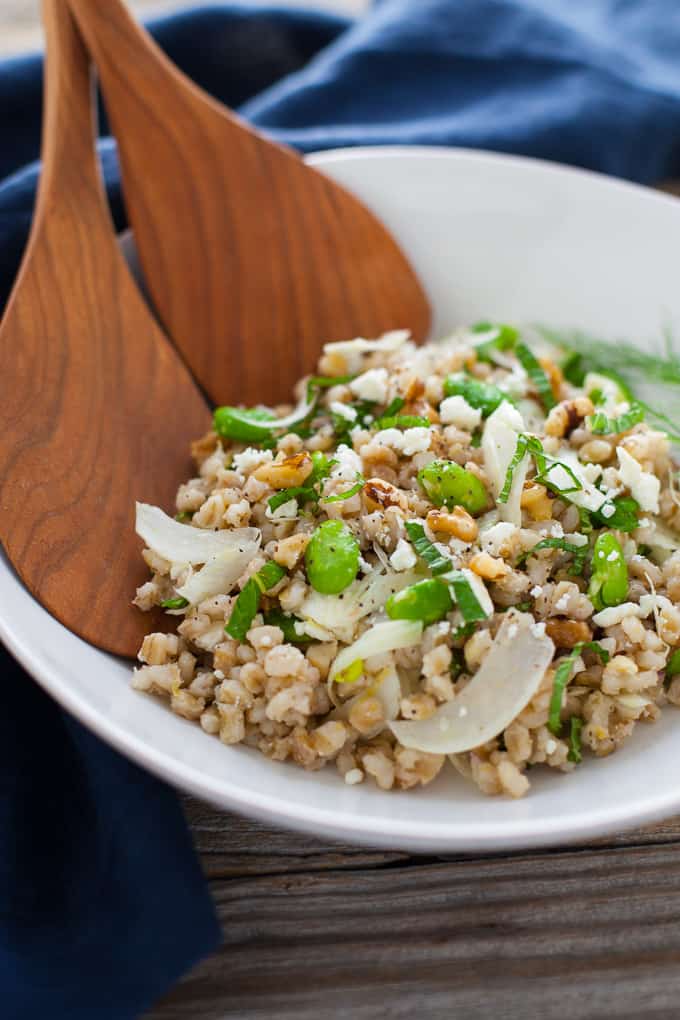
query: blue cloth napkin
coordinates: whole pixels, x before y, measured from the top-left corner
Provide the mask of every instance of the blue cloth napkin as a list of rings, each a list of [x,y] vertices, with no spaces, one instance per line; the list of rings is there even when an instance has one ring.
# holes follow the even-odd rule
[[[305,151],[346,145],[390,143],[478,146],[554,159],[649,183],[680,174],[680,7],[669,0],[381,0],[361,22],[309,12],[229,7],[196,10],[154,23],[153,33],[172,58],[203,86],[276,137]],[[3,1016],[12,1019],[124,1020],[136,1016],[193,962],[217,943],[217,928],[175,797],[169,790],[122,759],[61,712],[4,653],[0,653],[4,698],[0,724],[0,977]],[[0,65],[0,308],[9,292],[29,229],[38,171],[42,63],[36,56]],[[116,225],[124,225],[115,147],[104,138],[99,145]]]

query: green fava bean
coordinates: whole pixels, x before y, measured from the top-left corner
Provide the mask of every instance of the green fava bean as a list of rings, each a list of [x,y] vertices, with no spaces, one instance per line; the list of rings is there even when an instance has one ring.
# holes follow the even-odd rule
[[[398,619],[422,621],[426,626],[443,618],[453,607],[453,602],[447,585],[440,580],[433,578],[420,581],[390,596],[385,605],[387,615],[392,619]]]
[[[620,543],[611,532],[603,532],[598,537],[594,545],[592,563],[592,575],[588,591],[588,596],[598,611],[606,607],[619,605],[626,600],[628,593],[628,569]]]
[[[494,385],[468,376],[462,373],[447,376],[444,385],[444,393],[446,397],[460,395],[474,408],[480,410],[484,418],[488,417],[504,400],[509,400],[508,395]]]
[[[305,563],[310,584],[319,593],[331,595],[339,594],[352,583],[358,573],[360,551],[358,542],[350,529],[343,522],[335,520],[326,520],[315,530],[305,552]]]
[[[476,475],[452,461],[436,460],[422,468],[418,475],[418,479],[428,498],[436,505],[450,508],[459,505],[472,514],[479,513],[485,509],[488,503],[488,494],[483,484]]]

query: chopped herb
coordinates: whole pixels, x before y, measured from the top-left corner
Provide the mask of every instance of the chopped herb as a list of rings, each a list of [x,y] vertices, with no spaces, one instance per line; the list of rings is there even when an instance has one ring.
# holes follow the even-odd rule
[[[470,406],[481,411],[483,418],[487,417],[505,400],[509,399],[508,395],[495,385],[476,379],[462,372],[447,376],[443,387],[445,397],[458,395],[463,397]]]
[[[306,634],[299,634],[296,629],[295,624],[303,622],[296,617],[285,613],[279,609],[274,609],[264,614],[264,621],[266,625],[279,627],[283,633],[285,642],[295,644],[307,644],[316,640]]]
[[[473,448],[480,448],[482,440],[482,435],[481,431],[475,431],[472,435],[470,441],[470,446]]]
[[[376,401],[356,401],[346,405],[356,412],[356,417],[351,421],[341,415],[331,412],[331,417],[337,444],[345,443],[351,446],[351,431],[357,428],[363,428],[367,426],[375,411]]]
[[[515,345],[515,353],[538,393],[540,399],[546,410],[553,408],[556,404],[550,381],[545,371],[540,364],[533,353],[526,344],[520,341]]]
[[[456,603],[466,624],[486,619],[487,615],[478,600],[469,581],[461,571],[453,571],[440,577],[449,584]]]
[[[589,548],[588,544],[578,545],[563,538],[555,538],[549,537],[540,541],[528,551],[521,555],[516,564],[518,567],[523,565],[529,557],[533,555],[542,549],[552,548],[556,548],[568,553],[573,553],[573,569],[569,572],[575,575],[582,574],[585,563],[589,553]]]
[[[640,509],[636,500],[629,496],[619,496],[604,505],[614,506],[614,513],[606,518],[602,512],[603,508],[592,513],[592,521],[599,527],[605,527],[627,533],[639,528],[638,514]]]
[[[454,631],[452,635],[452,640],[454,641],[466,639],[474,633],[476,629],[476,625],[475,622],[469,622],[463,624]]]
[[[325,376],[313,376],[308,379],[307,385],[309,390],[318,389],[330,388],[336,385],[342,385],[350,382],[357,376],[353,375],[344,375],[339,377]]]
[[[181,609],[187,607],[189,604],[188,600],[182,597],[178,596],[163,600],[160,604],[160,606],[165,609]]]
[[[397,415],[405,405],[406,402],[404,398],[400,396],[396,396],[390,403],[385,410],[382,418],[388,418]]]
[[[430,420],[423,416],[407,415],[384,416],[376,421],[375,425],[378,430],[384,430],[389,428],[408,429],[418,427],[428,427],[432,424]]]
[[[261,409],[246,409],[226,406],[216,408],[214,415],[214,424],[215,430],[221,437],[246,442],[257,442],[270,437],[272,425],[259,424],[265,422],[271,423],[277,419],[272,412]]]
[[[308,503],[317,503],[321,497],[320,483],[329,476],[332,468],[337,464],[337,460],[327,458],[321,451],[313,451],[312,456],[313,469],[303,485],[282,490],[269,498],[268,504],[272,513],[281,506],[293,499],[297,499],[299,504],[303,506]]]
[[[665,676],[668,680],[680,673],[680,649],[676,649],[671,655],[666,666]]]
[[[235,602],[230,618],[224,629],[229,636],[237,640],[243,641],[259,608],[262,594],[276,586],[286,574],[286,570],[274,561],[269,561],[261,569],[248,580]]]
[[[452,565],[450,560],[442,554],[432,542],[426,537],[423,525],[414,521],[406,521],[405,527],[410,540],[417,554],[427,565],[435,576],[450,570]]]
[[[560,663],[556,670],[553,682],[553,688],[549,708],[548,728],[554,735],[561,736],[561,722],[560,718],[562,705],[563,694],[571,676],[575,662],[581,653],[586,650],[596,653],[605,665],[609,660],[609,653],[596,641],[577,643],[569,654]]]
[[[616,418],[609,418],[602,410],[586,419],[592,433],[598,435],[620,434],[627,431],[644,419],[644,409],[638,402],[634,402],[628,411]]]
[[[458,649],[452,649],[452,656],[450,670],[451,679],[455,681],[463,670],[465,665],[462,650]]]
[[[500,503],[507,503],[511,491],[515,471],[529,450],[530,438],[520,433],[514,453],[507,470],[504,484],[497,501]]]
[[[347,500],[360,492],[366,484],[366,480],[359,473],[355,482],[350,489],[332,496],[323,498],[323,503],[330,503]]]
[[[593,531],[593,523],[589,512],[586,508],[578,506],[577,508],[579,516],[580,526],[582,533],[589,534]]]
[[[492,336],[476,345],[475,350],[480,361],[493,362],[493,354],[498,351],[502,352],[510,350],[515,346],[519,336],[518,330],[508,325],[479,322],[472,327],[472,332],[479,333],[487,333],[494,332]]]
[[[570,720],[570,728],[569,745],[568,760],[575,763],[580,763],[582,759],[581,748],[581,733],[583,725],[583,719],[573,715]]]
[[[512,485],[515,470],[525,455],[529,453],[533,456],[537,471],[535,481],[545,486],[558,495],[567,497],[569,493],[581,490],[583,486],[570,466],[552,457],[545,452],[540,441],[537,437],[520,434],[518,440],[514,455],[508,467],[503,488],[498,497],[498,502],[504,503],[508,500]],[[558,468],[563,470],[573,481],[573,485],[565,487],[559,485],[550,477],[552,472]]]

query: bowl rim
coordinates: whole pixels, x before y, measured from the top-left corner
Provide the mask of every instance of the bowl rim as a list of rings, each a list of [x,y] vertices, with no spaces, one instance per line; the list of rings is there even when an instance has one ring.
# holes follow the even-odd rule
[[[535,816],[494,821],[493,817],[462,823],[449,816],[448,821],[412,821],[356,814],[331,803],[328,808],[282,800],[277,794],[242,789],[225,774],[216,779],[132,733],[85,700],[72,688],[48,655],[24,640],[0,614],[0,638],[25,669],[60,705],[109,745],[172,785],[227,810],[232,810],[270,825],[278,825],[321,837],[378,847],[416,851],[504,851],[566,844],[587,840],[666,817],[680,809],[680,788],[662,793],[649,792],[635,801],[609,807],[597,802],[584,809],[577,819],[540,819]],[[680,210],[680,203],[674,196],[600,173],[545,160],[468,148],[421,146],[364,146],[353,148],[339,148],[306,155],[305,160],[320,169],[332,163],[381,158],[450,160],[505,164],[544,170],[559,175],[584,177],[627,193]],[[2,554],[9,571],[13,568]]]

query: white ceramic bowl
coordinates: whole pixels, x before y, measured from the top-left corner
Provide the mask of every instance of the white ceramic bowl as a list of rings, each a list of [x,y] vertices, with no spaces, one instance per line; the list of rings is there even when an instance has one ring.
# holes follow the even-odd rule
[[[448,769],[435,783],[417,792],[384,794],[369,783],[348,788],[331,768],[316,774],[270,761],[249,749],[225,747],[192,724],[173,715],[159,702],[130,690],[130,666],[85,644],[62,627],[30,597],[4,560],[0,560],[0,636],[42,686],[101,737],[167,781],[219,805],[271,822],[345,840],[424,851],[493,850],[553,844],[598,835],[680,811],[680,715],[671,707],[657,725],[639,727],[624,749],[606,760],[588,760],[571,775],[533,773],[531,793],[523,800],[487,799]],[[662,324],[680,321],[680,201],[596,175],[529,160],[475,152],[426,149],[356,149],[313,156],[309,161],[351,189],[381,216],[410,255],[429,292],[435,311],[435,336],[457,324],[484,317],[582,327],[612,338],[623,335],[644,346],[659,336]]]

